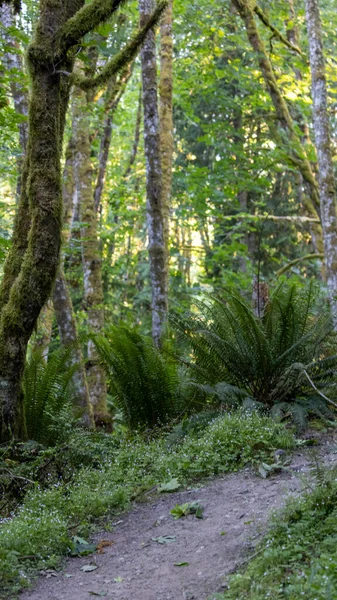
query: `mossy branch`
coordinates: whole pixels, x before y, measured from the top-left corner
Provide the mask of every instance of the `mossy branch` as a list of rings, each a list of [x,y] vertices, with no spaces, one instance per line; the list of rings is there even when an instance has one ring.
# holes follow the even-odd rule
[[[109,61],[99,74],[91,78],[81,78],[76,75],[72,76],[72,83],[73,83],[85,91],[99,87],[103,87],[115,74],[119,72],[134,59],[140,47],[144,41],[149,30],[155,26],[159,21],[163,12],[167,6],[167,0],[162,0],[157,6],[155,10],[150,17],[147,23],[138,32],[128,44],[114,57]]]
[[[311,253],[298,258],[291,261],[285,265],[280,269],[276,272],[276,277],[279,277],[293,267],[296,266],[303,261],[308,260],[313,260],[318,259],[323,260],[324,258],[324,254],[322,253]]]
[[[256,4],[254,8],[254,11],[259,18],[272,32],[282,43],[292,50],[297,53],[302,57],[305,56],[301,50],[298,46],[291,43],[276,27],[272,25],[267,16],[261,8]]]
[[[60,31],[59,44],[59,49],[60,53],[63,53],[80,42],[83,37],[88,33],[92,31],[98,26],[108,20],[110,17],[126,0],[93,0],[91,3],[84,6],[72,17],[68,20]]]

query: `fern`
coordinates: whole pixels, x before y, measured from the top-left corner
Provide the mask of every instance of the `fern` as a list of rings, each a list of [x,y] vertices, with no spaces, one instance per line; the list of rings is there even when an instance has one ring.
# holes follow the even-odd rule
[[[32,352],[26,363],[23,380],[24,407],[28,438],[47,445],[55,444],[65,428],[69,425],[72,419],[72,411],[70,402],[71,390],[71,378],[78,367],[75,363],[69,366],[71,349],[65,349],[53,352],[46,363],[42,350],[36,350]]]
[[[123,413],[125,421],[130,428],[135,429],[147,427],[151,428],[155,426],[164,424],[177,415],[183,410],[185,405],[183,399],[188,394],[183,382],[182,371],[178,369],[176,364],[166,361],[161,353],[156,349],[152,343],[137,333],[130,331],[123,327],[113,327],[107,332],[106,337],[96,336],[92,338],[94,342],[101,361],[107,373],[110,384],[110,392],[114,398],[114,405]]]
[[[262,316],[257,318],[250,306],[240,297],[229,292],[223,301],[208,295],[202,300],[196,300],[191,311],[180,318],[175,316],[172,320],[183,336],[189,340],[192,351],[190,363],[197,385],[215,396],[217,388],[221,385],[228,402],[231,395],[234,402],[250,399],[269,409],[278,404],[284,406],[293,405],[292,413],[300,426],[303,426],[306,416],[314,413],[314,408],[325,418],[332,418],[331,411],[308,383],[303,375],[306,370],[319,390],[325,389],[333,399],[337,397],[337,355],[330,356],[331,349],[329,345],[332,332],[332,321],[327,308],[317,309],[317,290],[312,282],[306,289],[300,289],[295,285],[279,285],[271,296]],[[307,398],[307,404],[297,400],[299,398]],[[328,412],[324,414],[323,403]]]

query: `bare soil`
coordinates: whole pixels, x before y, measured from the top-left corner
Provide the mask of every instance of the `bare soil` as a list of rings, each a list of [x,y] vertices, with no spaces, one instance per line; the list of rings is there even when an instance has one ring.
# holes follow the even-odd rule
[[[88,600],[99,596],[111,600],[206,600],[211,594],[223,589],[226,576],[246,562],[254,553],[254,549],[264,530],[271,511],[279,509],[290,495],[297,495],[303,487],[303,477],[310,474],[310,458],[306,449],[295,454],[289,471],[263,479],[248,469],[210,481],[200,487],[176,493],[150,496],[145,503],[135,503],[131,511],[121,516],[111,533],[104,532],[95,537],[95,541],[103,541],[103,553],[69,560],[64,571],[47,575],[39,579],[35,588],[22,594],[22,600]],[[204,506],[204,519],[199,519],[192,515],[176,520],[169,514],[174,505],[197,500]],[[319,452],[325,463],[333,463],[337,456],[332,452],[336,447],[331,439],[321,445]],[[175,536],[175,542],[161,544],[152,540],[161,536]],[[81,571],[81,567],[89,564],[98,567],[89,573]],[[178,567],[177,563],[189,563]],[[104,546],[106,541],[113,544]]]

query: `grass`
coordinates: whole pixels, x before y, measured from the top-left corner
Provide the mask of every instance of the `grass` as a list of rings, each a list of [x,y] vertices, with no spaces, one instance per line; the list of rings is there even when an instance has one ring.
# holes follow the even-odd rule
[[[165,483],[176,477],[183,486],[189,481],[239,469],[249,462],[267,460],[275,448],[291,448],[294,444],[293,435],[278,423],[258,414],[240,411],[216,418],[203,432],[185,438],[179,446],[169,449],[164,436],[149,441],[138,435],[128,440],[102,434],[76,433],[68,441],[65,447],[45,450],[27,469],[31,479],[36,478],[42,467],[49,472],[43,480],[30,486],[23,502],[9,518],[2,521],[0,529],[0,587],[3,591],[3,597],[11,597],[23,587],[29,585],[33,573],[38,569],[55,567],[59,565],[61,557],[69,553],[72,545],[71,538],[75,533],[85,537],[90,535],[93,525],[99,519],[127,508],[131,500],[156,484]]]
[[[274,600],[282,599],[295,600],[302,598],[309,600],[332,600],[337,598],[337,475],[336,471],[324,474],[318,469],[318,485],[299,499],[293,499],[281,514],[274,517],[269,532],[261,543],[258,553],[245,570],[231,577],[228,590],[222,594],[215,594],[212,598],[220,600],[263,600],[267,599]]]

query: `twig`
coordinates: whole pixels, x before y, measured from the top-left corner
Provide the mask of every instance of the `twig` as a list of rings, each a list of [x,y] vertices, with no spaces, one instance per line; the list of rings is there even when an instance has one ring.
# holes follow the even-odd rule
[[[240,563],[240,567],[249,562],[258,555],[266,549],[266,547],[262,547],[259,551],[256,552],[252,555]]]
[[[309,382],[315,391],[325,400],[336,408],[337,408],[337,404],[330,399],[317,388],[314,383],[311,379],[306,370],[304,368],[303,372],[306,376]]]
[[[300,48],[289,41],[276,27],[272,25],[267,16],[260,7],[256,4],[254,8],[254,11],[256,14],[264,24],[267,27],[271,30],[275,37],[276,37],[285,45],[292,50],[297,53],[303,58],[304,55]]]
[[[8,469],[1,467],[0,470],[1,471],[7,472],[13,479],[19,479],[31,484],[35,484],[35,482],[34,481],[24,477],[17,475],[16,475],[13,473]]]

